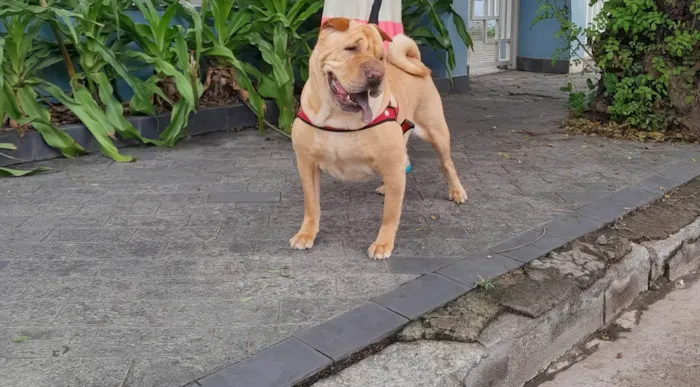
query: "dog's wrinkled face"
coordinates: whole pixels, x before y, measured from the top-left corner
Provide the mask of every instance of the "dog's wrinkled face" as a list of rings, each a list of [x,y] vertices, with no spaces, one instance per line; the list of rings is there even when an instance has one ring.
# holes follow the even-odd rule
[[[331,18],[324,23],[315,49],[322,72],[326,78],[328,89],[334,100],[343,111],[350,112],[362,112],[363,122],[368,123],[372,121],[373,115],[369,98],[376,98],[382,96],[385,74],[385,56],[383,40],[392,40],[375,25],[366,25],[343,18]]]

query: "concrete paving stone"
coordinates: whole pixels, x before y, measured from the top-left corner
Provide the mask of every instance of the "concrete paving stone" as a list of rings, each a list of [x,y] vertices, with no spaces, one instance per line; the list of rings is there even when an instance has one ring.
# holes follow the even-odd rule
[[[30,217],[20,216],[0,216],[0,228],[14,228],[25,222]]]
[[[428,274],[459,260],[455,258],[416,257],[402,257],[392,257],[389,261],[389,265],[390,271],[394,274]]]
[[[58,228],[53,230],[45,240],[48,242],[93,242],[97,241],[118,243],[116,242],[126,242],[131,238],[134,233],[134,229],[130,228],[116,227],[104,227],[102,228]]]
[[[581,204],[587,204],[600,198],[606,196],[607,196],[611,193],[607,191],[590,190],[574,191],[559,191],[558,189],[557,193],[561,198],[567,202]]]
[[[146,228],[150,227],[167,228],[173,228],[186,225],[190,216],[186,215],[172,216],[161,216],[121,215],[117,215],[115,216],[110,216],[105,225],[107,227],[113,227]]]
[[[67,258],[76,247],[76,244],[64,243],[28,243],[20,241],[12,242],[3,241],[0,245],[0,257],[9,260],[23,260],[27,259],[36,260],[50,260]]]
[[[308,329],[295,336],[301,340],[335,361],[340,360],[371,344],[376,343],[395,332],[408,322],[407,319],[373,302],[367,302],[314,327]]]
[[[615,201],[609,197],[600,199],[576,210],[575,215],[586,217],[605,223],[611,222],[630,212],[634,209],[633,205]]]
[[[149,259],[158,258],[163,250],[166,244],[165,242],[150,242],[105,243],[81,243],[76,245],[75,250],[71,256],[75,258],[96,259]]]
[[[127,203],[119,202],[103,201],[102,203],[88,204],[82,206],[76,215],[101,215],[105,216],[122,215],[150,215],[155,214],[159,206],[152,203],[139,202]]]
[[[4,270],[0,271],[0,278],[12,278],[25,277],[29,278],[42,277],[94,277],[104,262],[88,260],[17,260],[12,262]]]
[[[349,273],[345,274],[339,274],[337,280],[337,294],[339,297],[360,298],[364,297],[367,298],[374,296],[388,290],[395,288],[397,284],[393,275],[389,273],[375,274],[362,274]]]
[[[242,178],[235,182],[223,183],[218,183],[214,182],[210,183],[181,183],[177,190],[178,193],[198,193],[221,192],[244,192],[248,190],[248,179]]]
[[[195,327],[181,328],[171,328],[106,328],[98,330],[96,335],[86,355],[98,357],[126,357],[135,355],[144,356],[160,356],[207,355],[211,346],[214,332],[214,328],[199,328]]]
[[[88,279],[71,277],[72,278],[44,278],[31,281],[27,281],[26,289],[20,299],[125,299],[132,287],[132,281],[123,279],[103,278]]]
[[[103,183],[98,183],[100,187],[109,189],[109,194],[121,194],[125,193],[134,194],[154,194],[159,193],[163,194],[176,192],[179,186],[178,184],[167,183],[143,182],[130,182],[134,180],[132,176],[127,176],[127,182],[111,183],[113,182]],[[139,175],[144,176],[143,174],[139,173]]]
[[[0,324],[7,326],[19,326],[42,325],[46,325],[52,322],[62,304],[62,301],[54,300],[33,300],[11,301],[0,301]]]
[[[303,220],[303,206],[298,209],[292,210],[281,210],[273,212],[269,215],[269,224],[279,226],[300,226]],[[327,225],[340,226],[347,225],[350,221],[347,213],[334,213],[322,212],[320,221],[321,227],[329,226]]]
[[[495,278],[513,269],[520,267],[522,263],[502,255],[493,253],[488,251],[481,251],[443,268],[437,271],[437,273],[461,283],[469,287],[476,287],[480,281]]]
[[[48,202],[60,202],[70,206],[71,204],[78,205],[85,203],[94,196],[91,194],[65,193],[57,193],[51,192],[43,195],[29,195],[25,194],[11,195],[7,195],[3,196],[3,205],[15,205],[38,204],[42,204]]]
[[[138,195],[136,201],[155,204],[160,203],[207,203],[207,193],[143,193]]]
[[[38,228],[85,228],[100,227],[104,225],[107,220],[107,216],[103,215],[73,216],[69,217],[63,216],[47,216],[39,215],[30,218],[19,227],[23,229]]]
[[[489,250],[494,253],[501,254],[521,262],[529,262],[546,254],[552,250],[562,246],[568,242],[564,240],[556,237],[546,235],[543,230],[538,228],[524,233],[491,247]]]
[[[444,258],[462,258],[477,251],[482,250],[489,244],[488,238],[481,238],[491,229],[494,237],[501,235],[510,235],[511,229],[504,225],[500,219],[491,219],[496,222],[495,225],[485,223],[482,228],[473,230],[473,234],[470,231],[470,237],[466,239],[446,239],[440,240],[438,239],[432,240],[433,245],[433,249],[437,257]],[[478,239],[472,235],[478,235]]]
[[[209,194],[207,200],[208,203],[275,203],[280,201],[280,192],[214,192]]]
[[[211,242],[215,240],[219,234],[220,226],[196,227],[183,226],[180,227],[146,228],[137,229],[130,241],[137,242],[153,241],[154,240],[170,242],[181,242],[185,241],[198,242]]]
[[[15,300],[21,297],[24,292],[26,288],[26,282],[28,282],[23,279],[3,278],[0,282],[0,294],[2,295],[2,299],[6,301],[10,301]]]
[[[160,327],[165,326],[171,322],[170,312],[171,306],[167,301],[153,300],[133,300],[129,301],[119,300],[67,300],[54,320],[55,325],[106,326],[143,327]]]
[[[0,239],[4,242],[14,242],[19,241],[33,243],[37,242],[41,242],[52,230],[51,228],[25,229],[19,228],[14,228],[8,229],[0,228]]]
[[[644,179],[635,186],[637,186],[654,193],[666,193],[683,184],[685,181],[670,177],[657,174]]]
[[[284,240],[288,240],[298,232],[299,228],[298,226],[273,226],[263,227],[259,226],[247,227],[225,226],[227,227],[222,227],[218,240],[223,241],[248,240],[270,240],[275,241]]]
[[[157,209],[158,215],[165,216],[174,216],[191,215],[207,213],[212,215],[214,219],[233,214],[236,208],[236,203],[222,204],[202,204],[180,203],[182,204],[174,203],[162,203]]]
[[[457,282],[438,274],[431,273],[422,276],[412,281],[406,283],[397,288],[373,298],[372,301],[389,309],[411,320],[431,311],[464,294],[473,287]]]
[[[400,237],[396,239],[392,257],[413,257],[417,256],[422,257],[435,257],[434,246],[435,239],[413,239]],[[362,241],[348,241],[347,246],[357,246],[359,252],[363,247],[365,250],[370,246],[373,241],[370,239]]]
[[[168,268],[168,262],[163,260],[145,259],[121,259],[119,260],[106,260],[99,268],[98,276],[108,278],[149,278],[166,277]]]
[[[331,273],[322,275],[313,273],[287,276],[283,271],[275,269],[262,274],[256,273],[251,274],[244,277],[235,282],[240,296],[267,297],[314,297],[333,296],[336,292],[336,282],[335,273]]]
[[[4,203],[0,203],[0,213],[2,213],[6,216],[26,216],[26,217],[38,215],[46,215],[50,214],[55,215],[62,215],[66,216],[75,214],[82,207],[77,204],[66,204],[58,202],[59,203],[44,203],[31,205],[27,204],[10,205]]]
[[[268,225],[270,216],[265,213],[251,214],[234,212],[229,214],[223,213],[213,216],[210,214],[192,214],[187,222],[187,226],[194,226],[198,227],[205,226],[211,226],[216,225],[222,227],[262,227]]]
[[[324,297],[302,298],[297,297],[295,298],[285,298],[280,301],[280,323],[287,324],[296,324],[319,323],[325,321],[362,303],[365,298],[357,297],[350,298],[340,297]]]
[[[262,326],[277,323],[279,319],[279,300],[267,297],[244,297],[236,299],[210,299],[188,300],[171,300],[166,303],[168,312],[166,319],[169,326],[180,327],[229,327],[237,325]]]
[[[117,358],[95,359],[80,359],[58,358],[36,359],[13,358],[6,361],[3,370],[3,377],[0,381],[0,387],[15,387],[20,386],[43,387],[121,387],[124,377],[130,364],[129,359]]]
[[[215,387],[227,385],[234,383],[241,387],[271,387],[279,385],[291,385],[312,375],[331,364],[331,360],[296,338],[292,337],[261,352],[250,358],[223,369],[215,373],[198,380],[199,384],[204,387]]]
[[[237,293],[237,284],[228,279],[200,278],[150,278],[135,283],[131,296],[137,299],[142,300],[154,299],[157,300],[178,300],[212,298],[233,298]]]
[[[269,347],[299,332],[304,326],[296,324],[288,325],[255,326],[251,327],[224,327],[216,328],[213,337],[213,342],[209,351],[213,355],[217,355],[222,356],[231,353],[241,353],[249,356]]]
[[[595,231],[603,227],[604,223],[596,220],[574,214],[567,214],[558,219],[550,222],[545,225],[547,228],[546,234],[568,241],[572,241],[582,236]]]
[[[402,238],[429,239],[441,238],[452,239],[464,239],[469,238],[469,234],[465,228],[461,227],[454,227],[438,225],[412,225],[400,225],[399,228],[398,236]]]
[[[119,194],[113,193],[107,194],[105,190],[105,193],[95,195],[83,203],[85,205],[98,205],[107,203],[114,204],[131,204],[135,202],[139,194]]]
[[[660,175],[666,176],[686,181],[694,178],[700,175],[700,165],[695,158],[695,161],[691,160],[684,160],[669,167],[659,172]]]
[[[0,340],[3,344],[0,348],[0,357],[48,358],[53,357],[70,357],[83,356],[95,337],[97,330],[91,328],[43,327],[29,327],[0,328]]]
[[[241,359],[240,357],[232,356],[221,357],[201,356],[168,356],[166,357],[154,357],[138,358],[134,361],[129,373],[124,381],[124,386],[174,387],[175,386],[180,387],[187,383],[186,387],[200,387],[202,386],[195,382],[188,383],[194,379],[202,376],[222,368]]]
[[[234,241],[232,242],[172,242],[168,243],[163,252],[161,257],[172,259],[207,258],[219,258],[223,259],[230,258],[248,257],[252,255],[255,249],[255,243],[251,241]]]

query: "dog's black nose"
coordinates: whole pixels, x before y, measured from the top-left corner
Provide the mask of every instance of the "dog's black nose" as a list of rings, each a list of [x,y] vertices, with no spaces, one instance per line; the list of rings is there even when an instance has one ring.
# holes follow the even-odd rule
[[[365,72],[366,77],[370,84],[375,85],[379,85],[383,80],[383,72],[379,70],[371,68],[368,68]]]

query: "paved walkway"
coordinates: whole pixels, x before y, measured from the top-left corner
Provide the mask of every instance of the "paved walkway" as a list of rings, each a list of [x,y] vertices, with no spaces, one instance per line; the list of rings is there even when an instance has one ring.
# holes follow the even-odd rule
[[[416,168],[409,176],[404,212],[394,255],[389,261],[370,261],[365,254],[380,225],[382,198],[374,194],[377,183],[351,185],[325,180],[322,189],[322,231],[313,250],[307,252],[289,251],[287,241],[296,231],[302,219],[302,193],[290,143],[273,135],[265,139],[253,131],[217,134],[186,141],[173,150],[148,148],[131,149],[142,160],[132,164],[115,164],[100,156],[47,162],[57,173],[0,182],[0,387],[157,387],[176,387],[252,354],[312,324],[316,324],[423,273],[512,236],[649,175],[684,157],[682,148],[567,136],[557,126],[566,113],[565,96],[556,90],[567,81],[563,77],[517,73],[502,73],[473,79],[473,93],[445,98],[445,109],[453,134],[453,158],[470,194],[470,201],[459,208],[446,199],[446,187],[430,146],[411,140],[410,156]]]
[[[540,387],[655,387],[662,386],[685,387],[696,387],[700,378],[700,334],[698,330],[698,317],[700,313],[700,283],[694,282],[691,287],[674,290],[662,300],[650,306],[648,310],[640,311],[641,318],[638,326],[633,328],[631,332],[623,333],[616,342],[600,342],[598,350],[588,357],[570,368],[555,376],[553,380],[543,383]]]

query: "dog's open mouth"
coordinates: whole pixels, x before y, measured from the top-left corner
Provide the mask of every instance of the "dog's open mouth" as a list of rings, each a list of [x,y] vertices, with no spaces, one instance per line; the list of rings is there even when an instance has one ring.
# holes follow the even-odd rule
[[[342,85],[339,80],[335,77],[333,73],[328,73],[328,80],[330,89],[341,107],[344,111],[355,112],[362,112],[363,120],[366,124],[371,123],[373,115],[369,103],[369,90],[366,90],[359,93],[349,93]]]

